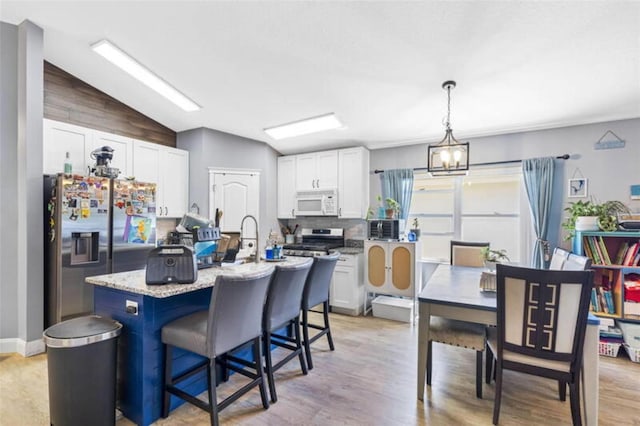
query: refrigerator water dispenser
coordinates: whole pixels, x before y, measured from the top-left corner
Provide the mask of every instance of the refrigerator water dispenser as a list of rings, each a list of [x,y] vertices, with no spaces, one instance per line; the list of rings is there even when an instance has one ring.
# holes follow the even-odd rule
[[[72,239],[70,264],[73,265],[99,262],[99,232],[72,232],[71,239]]]

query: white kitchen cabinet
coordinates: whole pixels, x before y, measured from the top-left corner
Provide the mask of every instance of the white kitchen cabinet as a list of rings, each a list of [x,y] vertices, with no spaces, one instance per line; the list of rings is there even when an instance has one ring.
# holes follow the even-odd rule
[[[367,292],[411,297],[415,299],[421,279],[421,269],[417,261],[420,257],[420,245],[413,242],[405,242],[366,240],[364,244],[365,254],[365,287]]]
[[[369,195],[369,151],[361,147],[342,149],[338,151],[338,204],[339,208],[338,213],[338,218],[357,218],[362,219],[366,217],[369,205],[368,201]]]
[[[342,313],[356,316],[360,314],[364,303],[364,286],[361,278],[363,266],[363,260],[364,256],[361,254],[341,254],[336,265],[332,279],[330,291],[330,298],[329,302],[333,312]]]
[[[338,187],[338,150],[326,151],[303,154],[296,155],[296,190],[301,191],[324,189],[334,189]]]
[[[73,174],[86,175],[90,174],[90,170],[95,164],[95,159],[91,159],[91,152],[100,147],[109,146],[114,150],[110,166],[120,169],[120,179],[132,175],[133,155],[133,139],[75,125],[51,120],[43,119],[43,174],[53,174],[63,172],[66,153],[69,153]]]
[[[88,152],[89,159],[93,150],[106,146],[113,148],[113,158],[109,166],[118,168],[120,172],[119,178],[123,179],[132,175],[133,169],[133,140],[130,138],[95,130],[91,141],[91,146]],[[90,159],[91,163],[90,166],[94,165],[95,161],[94,159]]]
[[[83,127],[47,119],[43,120],[43,174],[54,174],[64,172],[64,165],[67,151],[69,153],[73,174],[88,175],[88,166],[94,162],[89,158],[92,146],[93,130]]]
[[[133,149],[133,173],[136,179],[143,182],[157,183],[156,194],[156,217],[161,218],[170,217],[174,218],[182,217],[188,208],[189,166],[189,151],[182,150],[142,141],[134,140]]]
[[[296,156],[283,156],[278,158],[277,183],[277,217],[280,219],[287,219],[295,217],[296,183]]]

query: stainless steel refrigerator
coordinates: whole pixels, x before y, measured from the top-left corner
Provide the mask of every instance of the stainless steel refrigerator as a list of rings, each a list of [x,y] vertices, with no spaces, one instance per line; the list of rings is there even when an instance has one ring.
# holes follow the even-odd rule
[[[69,318],[93,312],[93,285],[84,284],[87,276],[127,271],[144,268],[148,252],[155,247],[156,235],[155,199],[156,193],[155,184],[101,177],[89,177],[58,174],[44,176],[45,298],[45,327]]]

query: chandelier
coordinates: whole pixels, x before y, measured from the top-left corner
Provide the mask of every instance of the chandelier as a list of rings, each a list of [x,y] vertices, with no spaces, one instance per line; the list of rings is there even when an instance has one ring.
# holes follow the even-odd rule
[[[469,168],[469,142],[462,143],[456,140],[452,133],[450,125],[450,107],[451,101],[450,94],[451,90],[457,86],[455,81],[450,80],[444,82],[441,87],[447,91],[448,104],[447,102],[446,132],[444,137],[440,142],[428,146],[428,165],[427,169],[430,174],[434,176],[466,174]]]

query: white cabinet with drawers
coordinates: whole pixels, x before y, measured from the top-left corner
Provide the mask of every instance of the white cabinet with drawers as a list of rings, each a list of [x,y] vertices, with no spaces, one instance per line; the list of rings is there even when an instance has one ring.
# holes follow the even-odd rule
[[[331,283],[329,303],[333,312],[357,316],[362,312],[364,301],[364,286],[361,277],[361,272],[363,268],[363,254],[341,254],[336,265]]]

